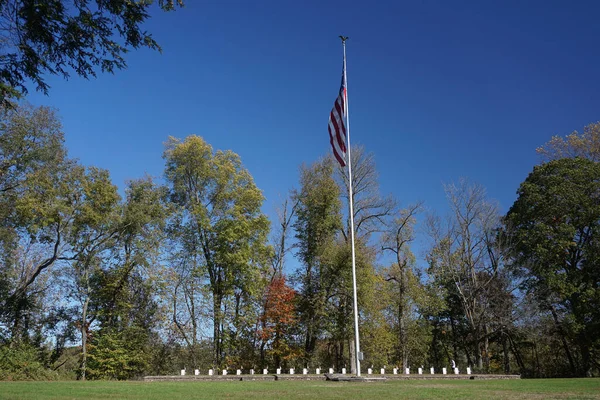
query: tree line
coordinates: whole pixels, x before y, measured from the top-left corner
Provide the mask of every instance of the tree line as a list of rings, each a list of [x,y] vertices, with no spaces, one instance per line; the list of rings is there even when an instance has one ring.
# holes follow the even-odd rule
[[[163,180],[146,176],[129,181],[121,193],[106,170],[69,158],[57,112],[49,108],[21,105],[1,110],[0,135],[0,379],[132,379],[143,375],[172,374],[180,369],[239,368],[355,368],[347,172],[328,156],[300,167],[298,184],[285,195],[272,222],[262,211],[264,196],[234,151],[216,151],[200,136],[167,139],[163,155],[165,166]],[[400,200],[380,193],[374,156],[361,147],[352,148],[353,188],[360,335],[365,367],[445,367],[453,360],[461,367],[487,373],[514,373],[529,377],[597,376],[600,369],[600,164],[600,127],[598,123],[563,138],[555,137],[537,150],[542,158],[518,189],[516,201],[504,216],[482,186],[464,179],[444,186],[449,210],[444,216],[433,213],[420,202],[402,206]],[[429,239],[424,266],[418,265],[412,247],[418,228]]]

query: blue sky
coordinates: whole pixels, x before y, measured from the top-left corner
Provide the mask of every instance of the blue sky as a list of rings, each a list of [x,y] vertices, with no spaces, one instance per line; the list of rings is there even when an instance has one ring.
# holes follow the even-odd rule
[[[265,212],[272,216],[283,195],[298,183],[298,167],[330,152],[327,129],[328,115],[339,88],[342,51],[338,35],[348,35],[348,86],[352,142],[361,144],[376,155],[382,192],[393,194],[405,205],[422,199],[428,208],[443,213],[446,208],[442,185],[466,177],[483,185],[505,212],[516,198],[516,189],[539,160],[534,150],[556,134],[564,135],[600,119],[600,55],[598,51],[600,3],[592,1],[338,1],[210,1],[188,0],[185,8],[172,13],[155,12],[146,26],[163,48],[162,54],[148,50],[134,51],[127,56],[129,69],[91,80],[47,78],[52,87],[47,97],[32,90],[27,100],[36,105],[56,106],[62,118],[69,153],[84,164],[107,168],[121,189],[125,181],[145,175],[162,176],[162,147],[169,134],[181,138],[193,133],[202,136],[216,149],[230,149],[238,153],[266,196]]]

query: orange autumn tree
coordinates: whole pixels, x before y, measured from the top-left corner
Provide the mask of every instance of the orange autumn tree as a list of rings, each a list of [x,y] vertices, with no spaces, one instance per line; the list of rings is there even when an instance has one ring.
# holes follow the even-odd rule
[[[280,366],[286,367],[300,356],[300,350],[294,342],[294,335],[298,325],[298,321],[296,307],[296,291],[286,284],[285,276],[281,275],[273,278],[266,291],[265,296],[264,312],[260,320],[261,327],[258,332],[258,336],[261,341],[262,358],[264,359],[266,349],[266,355],[270,357],[278,368]]]

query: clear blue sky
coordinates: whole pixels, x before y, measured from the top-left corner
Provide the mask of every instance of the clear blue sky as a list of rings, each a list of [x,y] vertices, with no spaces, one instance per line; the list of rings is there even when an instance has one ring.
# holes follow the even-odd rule
[[[164,48],[163,54],[143,49],[127,55],[129,69],[92,80],[48,78],[52,88],[48,97],[31,91],[30,103],[58,107],[64,126],[69,153],[83,163],[109,169],[117,186],[146,173],[161,177],[163,143],[169,135],[184,137],[189,134],[199,134],[216,149],[231,149],[239,154],[267,198],[264,210],[270,215],[288,189],[297,185],[299,164],[311,162],[330,151],[327,129],[328,114],[339,89],[342,49],[337,35],[348,35],[348,86],[352,142],[361,144],[375,154],[383,192],[395,195],[405,205],[422,199],[430,210],[446,211],[442,184],[466,177],[483,184],[505,212],[516,198],[515,191],[538,161],[535,149],[556,134],[563,135],[600,119],[600,81],[599,77],[600,1],[584,1],[328,1],[257,0],[217,1],[186,0],[186,8],[170,13],[155,12],[146,27]]]

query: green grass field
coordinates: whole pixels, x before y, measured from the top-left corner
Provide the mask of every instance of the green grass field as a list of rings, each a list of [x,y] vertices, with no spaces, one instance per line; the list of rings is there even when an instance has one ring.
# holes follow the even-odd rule
[[[190,382],[114,382],[105,381],[83,382],[0,382],[0,399],[213,399],[392,399],[541,399],[600,399],[600,379],[569,379],[468,381],[431,380],[421,381],[396,381],[361,383],[316,381]]]

